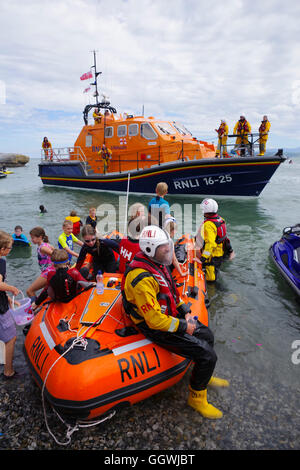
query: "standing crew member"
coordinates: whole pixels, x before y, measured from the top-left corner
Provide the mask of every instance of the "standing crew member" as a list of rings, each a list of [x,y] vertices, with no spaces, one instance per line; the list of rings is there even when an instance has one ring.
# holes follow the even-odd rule
[[[44,149],[45,159],[45,160],[49,160],[52,161],[53,157],[52,145],[51,144],[47,137],[44,137],[42,144],[42,148]]]
[[[225,120],[221,120],[221,123],[218,129],[214,129],[218,134],[218,145],[216,153],[217,158],[218,157],[222,157],[228,156],[226,144],[227,144],[227,138],[229,130],[228,126]],[[221,153],[221,148],[222,150],[222,156]]]
[[[266,143],[268,139],[268,136],[271,125],[266,115],[264,115],[261,124],[259,128],[259,156],[263,156],[265,154],[266,148]]]
[[[237,135],[236,144],[236,148],[237,146],[241,148],[241,156],[245,156],[245,149],[250,147],[249,146],[248,135],[251,131],[251,127],[249,123],[246,119],[244,115],[241,115],[234,128],[233,133]]]
[[[110,159],[112,158],[112,153],[110,149],[106,147],[105,143],[104,145],[103,143],[102,148],[99,152],[100,156],[102,157],[103,163],[103,173],[106,174],[108,169]]]
[[[141,332],[149,339],[166,349],[193,360],[194,364],[190,382],[188,404],[194,408],[206,418],[216,419],[222,417],[222,412],[207,402],[207,387],[209,383],[214,385],[229,386],[228,381],[211,377],[217,360],[216,354],[213,348],[214,342],[213,334],[210,329],[198,321],[193,320],[189,307],[180,299],[178,291],[167,267],[172,262],[173,250],[173,243],[168,232],[157,226],[151,225],[144,228],[139,239],[140,250],[127,268],[124,275],[122,287],[124,308]]]
[[[103,115],[101,114],[100,109],[95,109],[93,113],[94,123],[94,124],[98,124],[101,123],[101,119]]]
[[[204,199],[201,204],[204,214],[204,221],[198,230],[196,237],[196,248],[200,255],[200,259],[202,263],[202,267],[205,268],[206,276],[206,281],[215,281],[217,278],[219,269],[223,261],[227,256],[231,261],[235,256],[234,252],[231,246],[230,241],[227,236],[225,220],[217,214],[218,209],[218,205],[216,201],[212,199]]]

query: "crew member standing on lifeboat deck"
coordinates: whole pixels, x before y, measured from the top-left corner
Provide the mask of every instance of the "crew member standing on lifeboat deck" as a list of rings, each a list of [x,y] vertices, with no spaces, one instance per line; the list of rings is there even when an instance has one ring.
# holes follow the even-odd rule
[[[47,137],[44,137],[42,144],[42,148],[44,149],[45,159],[45,160],[49,160],[52,161],[53,157],[52,145],[51,144]]]
[[[221,123],[218,129],[214,129],[218,134],[218,146],[216,152],[216,157],[222,157],[228,156],[227,151],[226,142],[227,144],[227,138],[229,130],[228,125],[227,125],[225,120],[221,120]],[[222,150],[222,156],[221,153],[221,148]]]
[[[245,156],[245,148],[249,149],[248,133],[252,132],[251,131],[251,127],[250,124],[246,119],[244,115],[241,115],[234,128],[233,133],[237,135],[236,143],[235,145],[236,147],[240,147],[240,152],[241,156]]]
[[[101,123],[101,119],[103,115],[101,114],[100,109],[95,109],[93,113],[94,122],[95,124],[99,124]]]
[[[122,286],[124,308],[141,332],[149,339],[164,348],[184,357],[191,359],[194,363],[190,384],[190,390],[188,404],[194,408],[205,417],[215,419],[222,417],[222,412],[207,402],[207,384],[223,386],[228,386],[228,381],[211,377],[217,360],[218,359],[213,348],[214,342],[213,334],[210,329],[198,321],[194,320],[189,308],[180,298],[178,291],[167,267],[172,262],[173,252],[173,243],[168,233],[158,226],[151,225],[146,227],[142,230],[139,240],[140,251],[136,255],[125,271]]]
[[[228,257],[231,261],[235,256],[234,252],[231,246],[230,241],[227,236],[225,220],[217,214],[218,209],[218,205],[216,201],[212,199],[204,199],[201,204],[204,214],[204,221],[198,230],[196,237],[196,247],[197,251],[200,251],[202,266],[205,270],[207,281],[216,281],[218,274],[218,272],[223,260]]]
[[[264,115],[261,124],[259,128],[259,156],[263,156],[265,153],[266,149],[266,145],[268,138],[268,136],[271,125],[266,115]]]
[[[105,146],[107,145],[103,144],[101,149],[98,153],[100,154],[103,161],[103,173],[106,174],[108,169],[109,163],[112,157],[112,153],[110,149]]]

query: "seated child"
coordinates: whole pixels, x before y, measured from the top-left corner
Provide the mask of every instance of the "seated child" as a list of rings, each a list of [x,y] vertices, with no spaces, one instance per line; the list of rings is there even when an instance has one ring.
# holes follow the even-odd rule
[[[26,236],[22,233],[23,231],[22,226],[18,225],[14,228],[14,232],[12,236],[13,238],[13,244],[16,245],[30,245],[30,243]]]
[[[73,249],[73,242],[76,243],[81,246],[83,245],[83,242],[76,237],[72,232],[73,228],[73,224],[74,223],[69,220],[65,220],[62,227],[63,229],[63,233],[59,236],[58,243],[58,248],[60,249],[64,249],[68,254],[70,264],[73,256],[78,257],[78,255]]]
[[[51,258],[54,265],[55,271],[49,271],[47,277],[47,285],[32,305],[33,310],[37,308],[47,297],[51,297],[53,300],[66,303],[73,299],[80,291],[80,288],[84,286],[90,285],[81,275],[77,269],[73,268],[68,268],[68,253],[63,249],[54,249]]]

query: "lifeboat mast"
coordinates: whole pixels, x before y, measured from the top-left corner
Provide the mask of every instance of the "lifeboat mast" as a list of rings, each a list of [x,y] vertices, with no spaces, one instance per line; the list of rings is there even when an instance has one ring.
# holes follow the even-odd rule
[[[94,68],[94,82],[89,84],[95,87],[95,91],[94,95],[96,99],[96,103],[94,104],[89,104],[85,106],[83,113],[83,117],[85,125],[88,125],[88,115],[89,111],[93,108],[98,108],[109,110],[110,112],[115,114],[117,112],[115,108],[110,105],[110,102],[105,99],[102,100],[102,102],[99,102],[98,96],[99,96],[97,83],[98,75],[102,74],[102,72],[97,72],[96,63],[96,52],[94,49],[93,53],[94,57],[94,65],[92,65],[92,68]]]

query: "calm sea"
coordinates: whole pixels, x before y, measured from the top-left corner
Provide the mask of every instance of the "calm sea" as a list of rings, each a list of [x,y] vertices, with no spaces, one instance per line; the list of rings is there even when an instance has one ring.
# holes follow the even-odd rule
[[[261,377],[275,394],[281,384],[295,390],[299,387],[300,364],[292,363],[293,342],[300,339],[300,305],[291,289],[281,277],[268,256],[268,249],[271,243],[279,239],[284,227],[300,222],[299,198],[300,194],[300,155],[295,157],[281,165],[269,184],[258,199],[226,198],[218,198],[219,212],[227,221],[229,235],[236,254],[234,261],[223,265],[221,278],[217,285],[209,285],[208,292],[211,300],[210,315],[210,325],[215,335],[219,369],[225,364],[231,368],[233,374],[248,369],[255,378]],[[108,193],[44,187],[38,176],[38,159],[32,159],[25,167],[12,169],[13,173],[0,181],[0,205],[1,229],[12,233],[15,225],[20,224],[28,237],[31,228],[38,225],[43,226],[51,241],[56,246],[64,218],[74,209],[85,222],[89,207],[105,204],[119,219],[119,195]],[[7,261],[8,282],[14,284],[25,293],[28,286],[39,273],[35,245],[29,250],[20,250],[9,255]],[[186,199],[169,196],[167,200],[172,204],[193,204],[192,221],[195,231],[199,221],[196,221],[196,205],[202,201],[203,197]],[[24,361],[22,351],[23,334],[20,327],[17,348],[16,361],[21,365]],[[147,205],[149,197],[129,196],[129,204],[139,201]],[[47,214],[39,216],[39,207],[42,203],[47,209]],[[124,209],[121,209],[121,232],[123,227]]]

